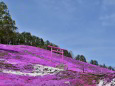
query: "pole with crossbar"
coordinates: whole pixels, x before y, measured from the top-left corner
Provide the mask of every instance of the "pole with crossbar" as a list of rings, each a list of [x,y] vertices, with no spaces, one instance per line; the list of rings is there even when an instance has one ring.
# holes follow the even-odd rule
[[[63,58],[63,49],[62,52],[62,63],[64,63]]]
[[[60,60],[63,64],[64,63],[64,59],[63,54],[64,56],[64,50],[66,49],[62,49],[58,47],[54,47],[49,45],[47,46],[51,48],[51,54],[50,61],[52,61],[52,54],[53,52],[57,52],[61,54],[62,55],[62,59]],[[53,50],[53,47],[55,49],[59,49],[59,51]]]
[[[51,62],[52,60],[52,46],[51,48]]]

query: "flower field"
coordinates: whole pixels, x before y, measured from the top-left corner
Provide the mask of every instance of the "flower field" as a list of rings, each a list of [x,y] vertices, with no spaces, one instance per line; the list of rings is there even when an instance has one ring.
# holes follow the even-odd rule
[[[115,72],[107,69],[106,68],[102,68],[98,66],[92,65],[91,64],[79,61],[73,59],[68,57],[64,57],[64,62],[62,62],[62,60],[61,55],[54,53],[53,52],[52,61],[51,58],[50,51],[46,50],[36,47],[24,45],[8,45],[0,44],[0,86],[98,86],[96,85],[100,83],[99,81],[102,80],[106,80],[107,82],[111,82],[115,77]],[[83,71],[84,69],[84,73]]]

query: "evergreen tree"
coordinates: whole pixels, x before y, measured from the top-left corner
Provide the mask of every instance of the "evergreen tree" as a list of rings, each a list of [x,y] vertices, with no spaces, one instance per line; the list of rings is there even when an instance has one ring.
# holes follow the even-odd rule
[[[112,66],[112,70],[115,71],[115,70]]]
[[[15,45],[24,44],[22,43],[21,34],[19,32],[15,32],[17,33],[14,33],[14,37],[12,37],[11,42],[11,44]]]
[[[68,52],[70,53],[72,58],[74,59],[74,55],[72,51]]]
[[[39,46],[40,45],[40,41],[39,37],[33,36],[32,35],[31,43],[29,43],[33,46]]]
[[[44,41],[41,37],[40,42],[41,47],[45,46],[44,45]]]
[[[72,56],[70,52],[69,51],[67,57],[73,58],[72,57]]]
[[[94,60],[92,60],[91,59],[90,64],[97,65],[98,65],[98,61]]]
[[[110,66],[109,65],[108,69],[112,70],[112,67]]]
[[[82,55],[80,57],[80,61],[86,62],[86,58]]]
[[[74,58],[77,60],[80,60],[80,55],[78,55]]]
[[[98,61],[94,60],[93,63],[94,65],[98,65]]]
[[[99,66],[102,67],[104,66],[100,64]]]
[[[107,68],[108,67],[104,64],[103,63],[103,68]]]
[[[23,32],[21,33],[22,37],[23,40],[25,45],[31,45],[32,37],[30,32]]]
[[[66,56],[72,58],[72,56],[70,52],[67,51],[69,50],[64,50],[64,56]]]
[[[12,34],[16,31],[17,27],[15,26],[15,22],[16,21],[12,20],[10,13],[9,15],[9,11],[6,4],[4,2],[0,2],[0,43],[7,44],[9,44],[10,41],[12,36],[15,34]]]
[[[85,56],[81,55],[78,55],[74,58],[77,60],[84,61],[82,62],[87,62]]]
[[[91,59],[90,64],[93,64],[93,60],[92,61]]]
[[[44,43],[47,45],[50,45],[50,42],[48,40]]]
[[[40,45],[40,38],[38,37],[36,37],[36,46],[39,47]]]

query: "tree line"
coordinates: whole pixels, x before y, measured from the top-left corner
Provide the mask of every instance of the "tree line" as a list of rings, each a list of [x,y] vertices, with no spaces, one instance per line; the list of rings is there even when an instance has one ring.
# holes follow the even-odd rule
[[[115,71],[115,69],[111,66],[106,66],[104,63],[103,65],[99,64],[97,60],[92,60],[88,63],[95,65],[105,68],[109,68],[107,69]],[[77,55],[75,58],[75,59],[83,62],[87,62],[86,58],[84,57],[86,56],[81,55]]]

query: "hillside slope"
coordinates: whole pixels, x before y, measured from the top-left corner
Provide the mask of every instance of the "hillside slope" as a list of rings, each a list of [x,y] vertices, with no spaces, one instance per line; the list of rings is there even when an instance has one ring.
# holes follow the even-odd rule
[[[99,66],[92,65],[88,63],[80,62],[82,61],[77,61],[71,58],[65,57],[64,58],[64,65],[61,58],[61,55],[54,53],[53,54],[52,62],[51,59],[50,51],[46,50],[36,47],[24,45],[8,45],[0,44],[0,82],[0,86],[97,86],[95,85],[99,83],[99,80],[103,79],[112,80],[114,77],[115,79],[115,72],[109,70],[104,68],[100,68]],[[83,72],[84,69],[84,74]]]

